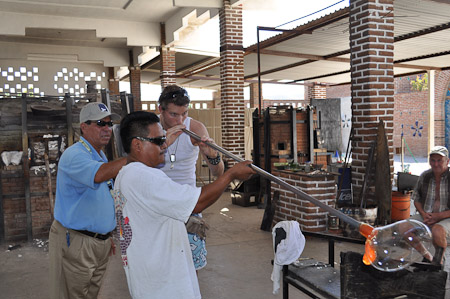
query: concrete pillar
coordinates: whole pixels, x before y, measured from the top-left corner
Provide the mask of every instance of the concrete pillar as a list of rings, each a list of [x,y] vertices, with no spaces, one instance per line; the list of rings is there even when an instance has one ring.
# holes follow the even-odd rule
[[[129,73],[130,83],[130,89],[132,96],[133,94],[134,111],[138,111],[142,110],[141,97],[141,90],[140,86],[141,82],[141,68],[139,67],[129,67],[130,75]]]
[[[394,101],[394,75],[393,70],[394,42],[394,11],[393,0],[350,0],[350,32],[351,66],[352,122],[355,137],[352,141],[352,179],[354,194],[359,195],[363,182],[370,146],[372,142],[376,139],[378,122],[383,119],[388,142],[392,176],[393,169],[393,123]]]
[[[227,150],[240,157],[244,157],[245,152],[244,147],[244,123],[245,117],[244,94],[243,90],[244,84],[243,53],[244,54],[242,41],[243,37],[242,28],[242,6],[231,7],[230,0],[223,0],[224,7],[219,11],[220,29],[220,71],[221,93],[222,138],[222,144]],[[236,162],[229,159],[229,165],[234,165]]]

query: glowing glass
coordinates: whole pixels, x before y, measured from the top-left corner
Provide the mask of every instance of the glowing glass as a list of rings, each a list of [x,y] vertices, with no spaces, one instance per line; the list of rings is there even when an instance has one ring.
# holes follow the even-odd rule
[[[367,238],[365,249],[365,253],[363,261],[366,265],[371,265],[380,271],[392,272],[400,270],[410,265],[415,262],[422,260],[424,255],[433,249],[431,232],[428,227],[421,222],[412,219],[404,220],[382,227],[374,228]]]

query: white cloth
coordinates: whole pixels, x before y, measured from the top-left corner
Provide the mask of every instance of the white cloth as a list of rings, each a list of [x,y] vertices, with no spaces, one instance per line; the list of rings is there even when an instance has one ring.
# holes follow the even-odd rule
[[[192,186],[196,186],[196,164],[199,154],[199,146],[195,146],[192,144],[190,136],[188,134],[182,133],[168,148],[165,154],[165,165],[161,169],[174,181],[181,184],[188,184]],[[187,117],[183,123],[186,127],[186,129],[190,130],[191,117]],[[170,162],[170,154],[175,155],[176,159],[174,163]],[[173,168],[170,167],[173,163]]]
[[[273,294],[278,294],[280,287],[281,273],[283,265],[288,265],[292,263],[298,259],[303,251],[305,246],[305,238],[301,232],[298,221],[281,221],[276,224],[272,229],[272,233],[274,248],[274,264],[273,271],[271,277],[273,284]],[[275,245],[276,229],[279,228],[283,228],[286,233],[286,238],[282,240],[278,245],[275,254]]]
[[[174,182],[159,169],[148,167],[141,163],[135,162],[123,167],[116,178],[115,187],[115,192],[121,196],[123,204],[123,217],[131,229],[131,241],[126,249],[126,257],[128,265],[124,267],[126,272],[129,289],[132,298],[156,298],[160,299],[173,298],[201,298],[198,282],[192,258],[185,225],[200,196],[201,189],[187,185],[181,185]]]

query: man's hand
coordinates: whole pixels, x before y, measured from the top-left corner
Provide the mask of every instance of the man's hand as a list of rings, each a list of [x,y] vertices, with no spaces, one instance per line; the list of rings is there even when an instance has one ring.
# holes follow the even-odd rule
[[[218,151],[207,145],[203,142],[209,142],[207,143],[215,144],[214,140],[211,138],[207,136],[202,136],[204,137],[201,137],[202,142],[196,142],[196,144],[198,144],[200,151],[205,155],[210,158],[216,158],[218,154]]]
[[[115,255],[115,252],[116,246],[114,242],[113,238],[109,238],[111,242],[111,249],[109,255],[110,256]]]
[[[423,223],[430,227],[430,228],[435,224],[441,220],[442,220],[439,214],[441,213],[425,213],[424,218],[423,216],[424,220]]]
[[[250,166],[252,162],[250,161],[244,161],[234,165],[229,171],[231,172],[230,174],[232,175],[233,179],[245,180],[249,179],[252,175],[257,173],[250,167]]]
[[[182,124],[183,125],[177,125],[168,129],[166,132],[166,140],[167,146],[169,146],[175,142],[179,135],[183,133],[182,129],[185,129],[186,127],[186,126]]]

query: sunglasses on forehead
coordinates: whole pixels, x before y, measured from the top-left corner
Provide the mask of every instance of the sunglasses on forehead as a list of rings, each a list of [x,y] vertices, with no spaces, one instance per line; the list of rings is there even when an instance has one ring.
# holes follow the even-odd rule
[[[131,139],[135,138],[142,141],[147,141],[159,146],[161,146],[166,142],[166,138],[165,136],[152,138],[136,136],[135,136]]]
[[[167,99],[174,99],[179,96],[184,97],[188,97],[189,99],[189,96],[187,92],[188,91],[182,90],[178,90],[173,92],[168,93],[165,97]]]
[[[93,121],[89,120],[85,122],[86,124],[91,125],[89,124],[94,123],[98,126],[102,127],[106,126],[111,127],[113,126],[113,122],[111,121],[105,121],[101,120]]]

